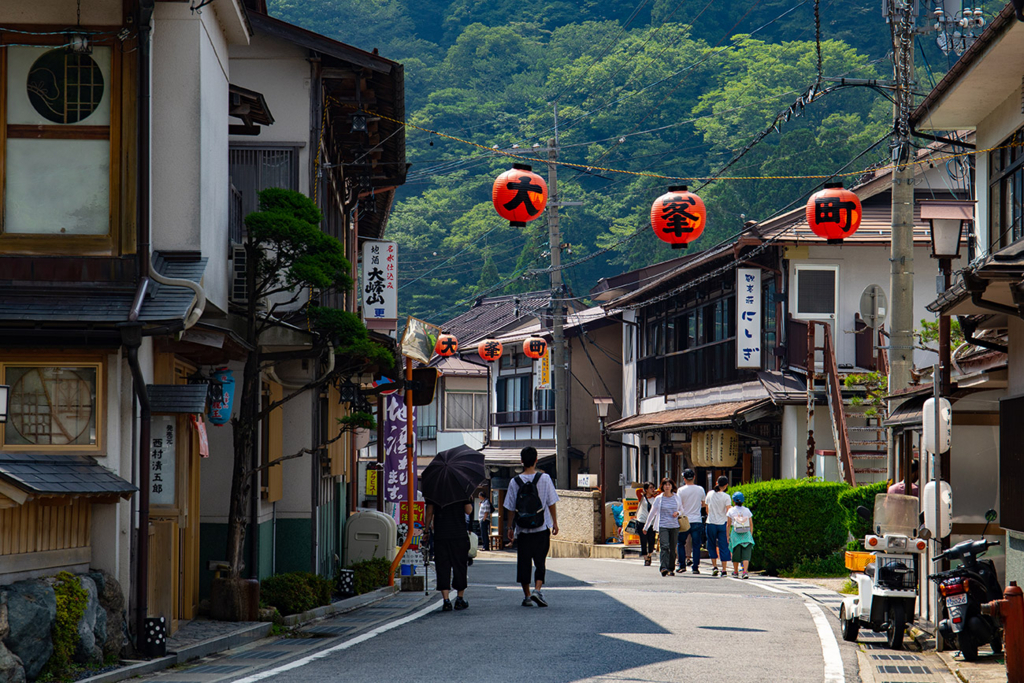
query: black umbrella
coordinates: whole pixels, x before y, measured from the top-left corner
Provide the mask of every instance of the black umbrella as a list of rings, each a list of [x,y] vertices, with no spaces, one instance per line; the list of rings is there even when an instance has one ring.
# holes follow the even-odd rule
[[[419,488],[427,501],[440,507],[459,502],[469,502],[473,492],[486,478],[483,454],[465,445],[461,445],[442,452],[435,456],[419,477]]]

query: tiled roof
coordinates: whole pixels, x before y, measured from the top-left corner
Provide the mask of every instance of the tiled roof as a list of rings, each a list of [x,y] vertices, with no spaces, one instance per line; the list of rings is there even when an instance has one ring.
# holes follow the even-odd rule
[[[758,372],[758,379],[767,391],[769,396],[776,405],[787,403],[801,403],[806,402],[806,380],[791,374],[772,370]]]
[[[453,334],[457,337],[460,347],[466,348],[471,344],[488,336],[499,333],[505,328],[518,322],[527,322],[547,307],[551,296],[549,291],[539,291],[526,293],[484,298],[480,299],[466,312],[454,318],[441,326],[445,333]]]
[[[564,327],[566,333],[596,321],[614,316],[615,312],[606,311],[602,306],[596,306],[576,312],[570,312],[566,317]],[[550,328],[545,328],[539,322],[495,337],[504,343],[511,343],[522,341],[531,336],[538,335],[551,335]]]
[[[443,376],[476,377],[487,377],[488,373],[488,368],[479,364],[475,363],[454,356],[452,357],[436,357],[432,363],[432,366],[437,368]]]
[[[150,322],[181,319],[187,315],[195,293],[187,287],[162,285],[153,281],[140,313],[139,321]],[[196,283],[200,283],[205,271],[208,258],[191,255],[176,255],[157,252],[153,258],[154,268],[167,278],[189,280]]]
[[[208,390],[208,384],[172,385],[146,385],[152,413],[175,414],[192,414],[204,412]]]
[[[826,244],[826,240],[814,234],[807,223],[805,208],[801,207],[762,225],[759,235],[765,240],[779,235],[778,242],[786,244],[794,243],[805,244]],[[891,231],[891,204],[882,202],[864,202],[860,228],[852,235],[844,239],[843,245],[852,245],[872,243],[889,244]],[[930,244],[930,237],[928,223],[920,218],[920,206],[915,204],[913,239],[916,244]]]
[[[701,426],[730,423],[733,417],[765,402],[764,398],[754,400],[730,402],[687,408],[666,410],[650,413],[631,416],[607,424],[607,430],[614,433],[635,432],[674,426]]]
[[[52,495],[118,495],[127,499],[137,489],[132,484],[109,471],[94,459],[86,456],[0,453],[0,480],[31,494]]]

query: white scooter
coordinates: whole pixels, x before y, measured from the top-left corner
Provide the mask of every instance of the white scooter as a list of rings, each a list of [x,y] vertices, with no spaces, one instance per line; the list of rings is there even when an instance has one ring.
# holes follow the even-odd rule
[[[901,650],[907,623],[915,620],[915,604],[918,594],[918,558],[926,547],[926,538],[919,535],[918,526],[919,512],[917,497],[894,494],[878,494],[874,502],[873,533],[864,538],[865,550],[875,553],[875,561],[865,566],[863,573],[854,573],[851,577],[858,587],[858,594],[844,598],[840,613],[842,635],[845,641],[855,641],[861,626],[886,633],[888,646],[892,649]],[[867,520],[872,515],[866,508],[860,507],[857,513]]]

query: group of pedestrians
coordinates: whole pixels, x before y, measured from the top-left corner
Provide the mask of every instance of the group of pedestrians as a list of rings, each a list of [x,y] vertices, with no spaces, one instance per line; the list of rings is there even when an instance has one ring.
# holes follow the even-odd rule
[[[695,472],[687,468],[683,474],[684,485],[678,488],[673,478],[663,478],[659,489],[649,482],[644,484],[640,497],[637,519],[643,526],[640,533],[641,553],[646,566],[651,565],[655,544],[655,532],[660,546],[660,570],[662,576],[674,576],[676,572],[685,573],[687,564],[685,548],[688,540],[691,548],[690,566],[692,574],[700,574],[701,548],[705,543],[712,566],[712,576],[724,576],[728,574],[727,562],[733,561],[733,577],[748,578],[749,563],[754,545],[752,513],[744,504],[743,492],[727,493],[729,481],[723,476],[718,478],[716,487],[708,492],[695,482]]]

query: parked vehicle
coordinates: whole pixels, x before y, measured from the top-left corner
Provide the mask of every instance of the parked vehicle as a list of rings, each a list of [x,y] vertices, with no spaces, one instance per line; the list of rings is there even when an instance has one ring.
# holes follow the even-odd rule
[[[999,541],[989,541],[983,538],[987,523],[980,540],[966,540],[937,555],[932,561],[947,560],[961,562],[948,571],[938,572],[927,577],[938,585],[941,598],[943,619],[939,623],[938,629],[943,639],[961,651],[966,662],[977,659],[979,645],[989,643],[996,654],[1002,651],[1001,623],[997,619],[981,614],[981,606],[985,603],[1002,597],[1002,592],[993,562],[979,559],[991,546],[999,545]],[[996,519],[996,510],[989,510],[985,516],[988,524]]]
[[[926,546],[926,540],[918,535],[919,508],[917,497],[894,494],[878,494],[875,499],[873,517],[873,533],[864,537],[864,544],[866,551],[875,553],[875,561],[866,565],[863,572],[854,573],[850,578],[857,584],[858,594],[845,598],[841,607],[840,618],[844,640],[855,641],[861,626],[886,634],[888,647],[901,650],[907,623],[915,620],[915,602],[917,598],[918,557]],[[866,507],[860,507],[857,512],[862,518],[871,519],[873,514]]]

